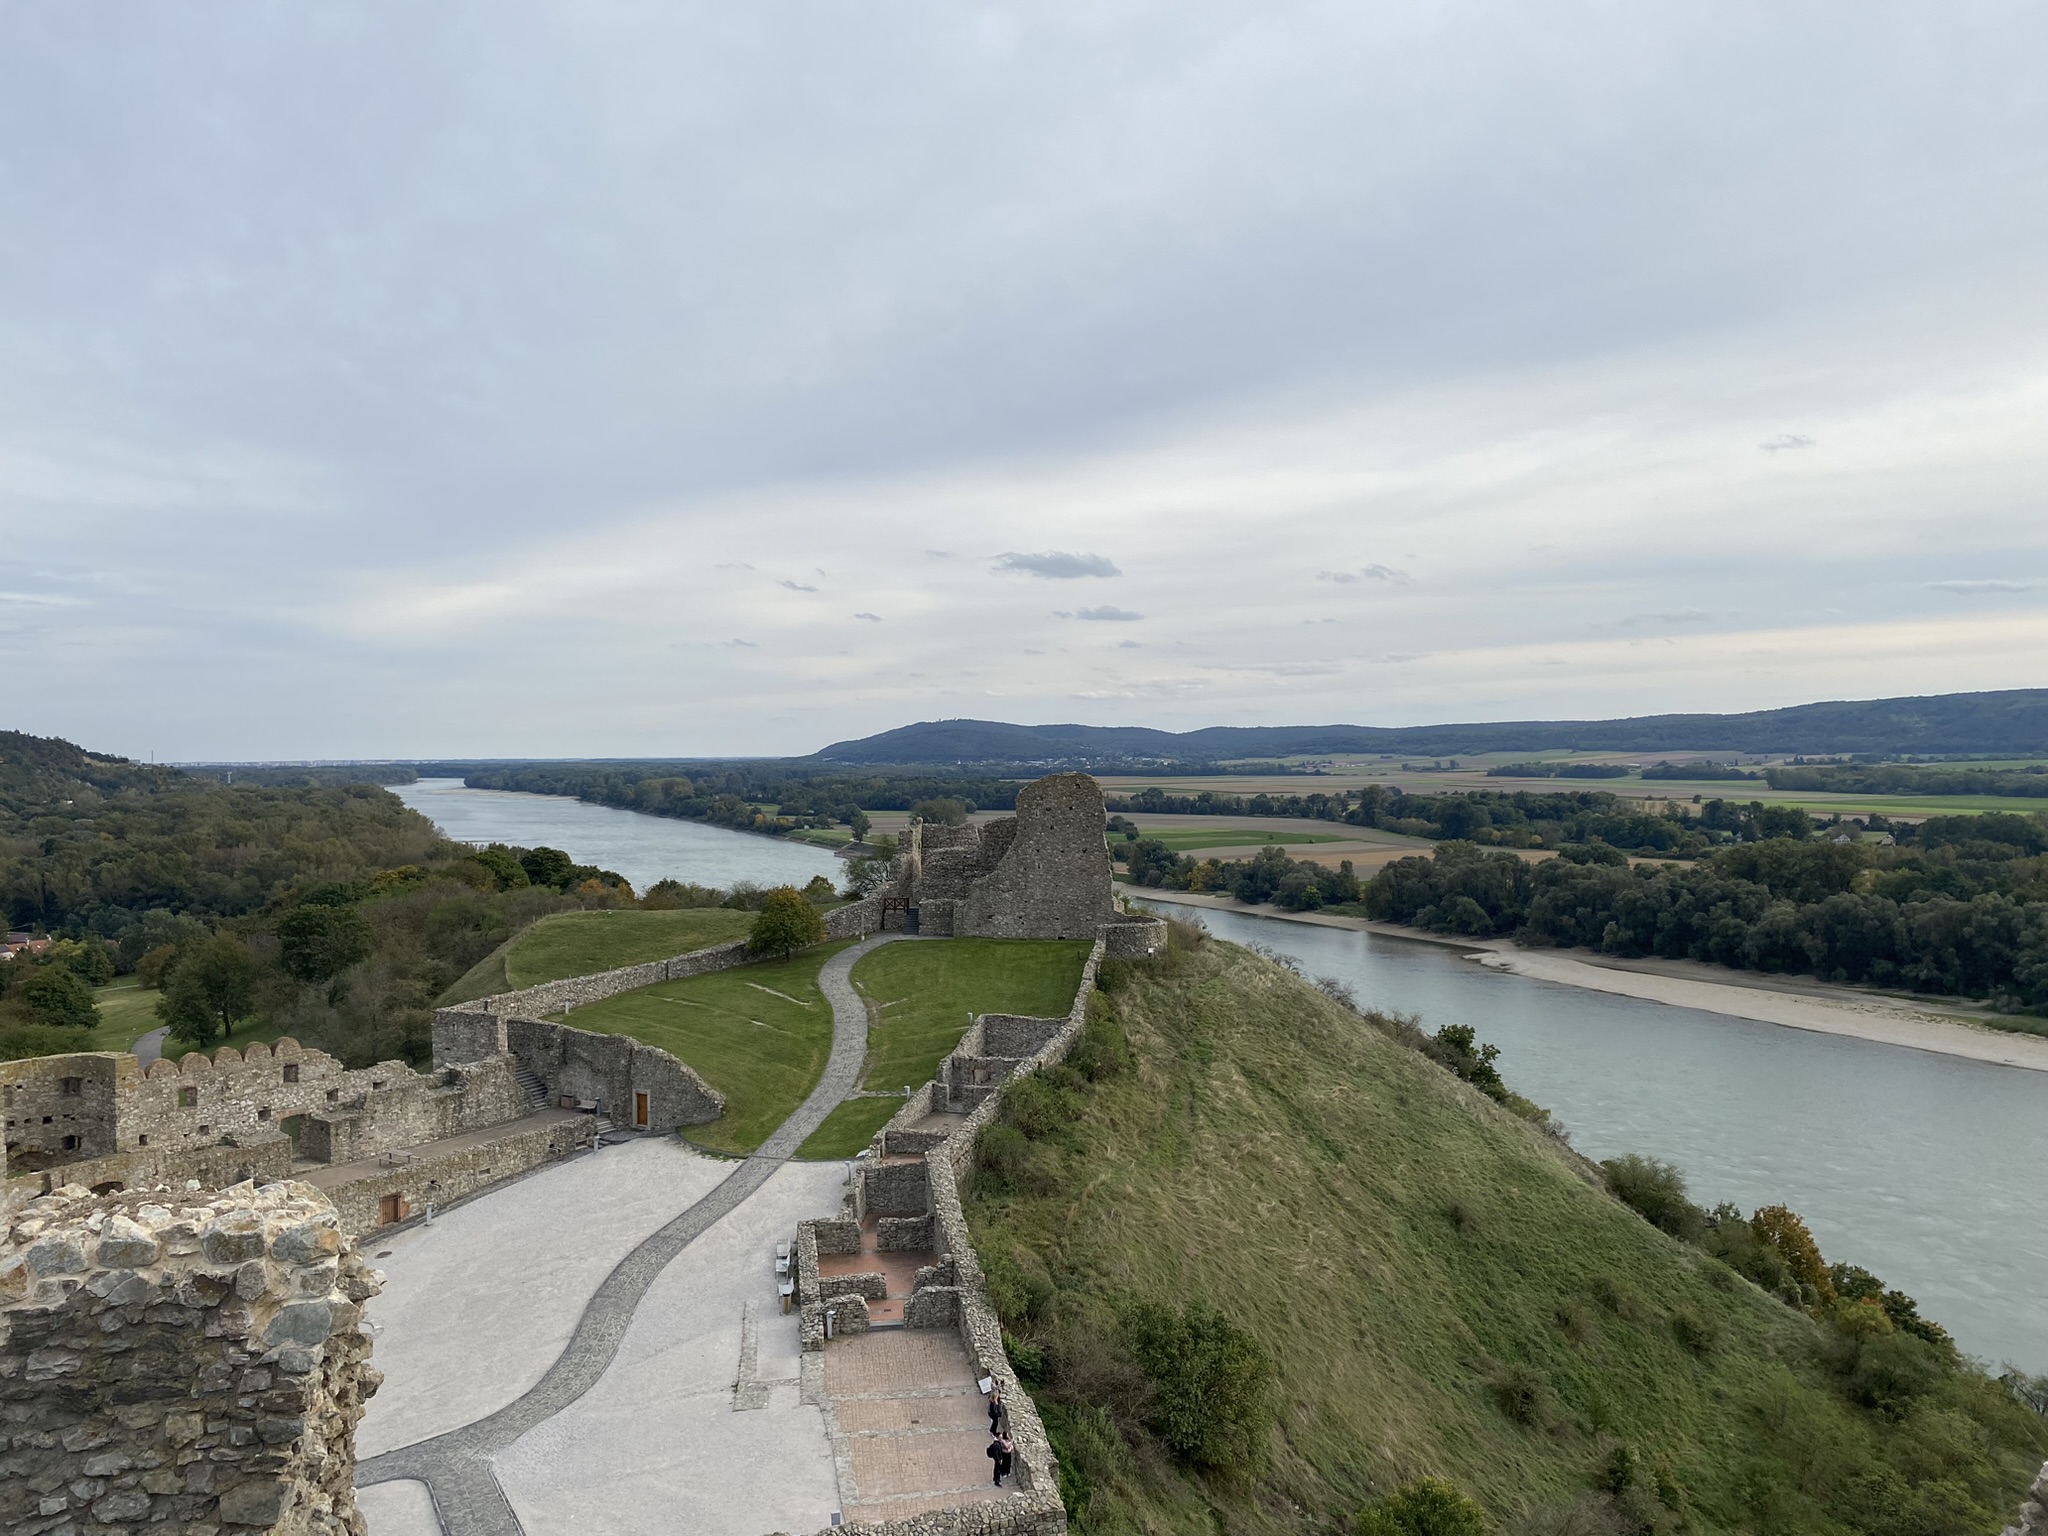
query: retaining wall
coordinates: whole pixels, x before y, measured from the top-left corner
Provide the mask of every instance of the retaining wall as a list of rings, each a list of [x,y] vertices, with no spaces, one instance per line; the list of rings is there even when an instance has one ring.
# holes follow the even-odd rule
[[[590,1143],[591,1123],[585,1116],[559,1118],[472,1146],[446,1151],[436,1156],[406,1157],[386,1165],[315,1172],[302,1175],[330,1198],[347,1233],[361,1236],[383,1223],[388,1214],[401,1221],[424,1212],[430,1203],[441,1207],[560,1158]],[[395,1209],[387,1210],[385,1200],[396,1196]]]
[[[725,1098],[686,1064],[664,1051],[623,1035],[602,1034],[528,1018],[510,1017],[501,1021],[509,1049],[518,1062],[542,1081],[551,1104],[567,1100],[566,1108],[596,1101],[615,1123],[636,1125],[635,1094],[647,1094],[649,1106],[645,1129],[659,1134],[716,1120],[725,1110]]]

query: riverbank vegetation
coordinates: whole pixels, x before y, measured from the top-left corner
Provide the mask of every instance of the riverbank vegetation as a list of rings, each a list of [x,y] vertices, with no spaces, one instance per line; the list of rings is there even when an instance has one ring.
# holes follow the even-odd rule
[[[1841,1330],[1751,1282],[1749,1271],[1655,1228],[1551,1133],[1495,1104],[1484,1088],[1400,1041],[1400,1022],[1363,1017],[1272,962],[1178,926],[1167,958],[1106,968],[1083,1039],[1066,1065],[1011,1086],[1000,1123],[984,1135],[967,1210],[995,1304],[1054,1441],[1074,1530],[1088,1533],[1321,1532],[1348,1528],[1366,1510],[1368,1530],[1801,1532],[1819,1536],[1919,1536],[1997,1530],[2048,1450],[2048,1425],[1999,1384],[1933,1344],[1900,1350],[1882,1298]],[[1403,1524],[1412,1508],[1466,1523]],[[1463,1497],[1483,1505],[1486,1526],[1470,1523]]]

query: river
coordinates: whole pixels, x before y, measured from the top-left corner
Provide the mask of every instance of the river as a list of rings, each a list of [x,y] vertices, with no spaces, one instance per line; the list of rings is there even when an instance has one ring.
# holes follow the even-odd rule
[[[1636,1151],[1678,1164],[1701,1203],[1786,1204],[1804,1216],[1829,1260],[1860,1264],[1911,1295],[1973,1355],[2040,1372],[2048,1363],[2048,1074],[1750,1021],[1540,981],[1483,967],[1450,946],[1224,911],[1161,907],[1169,916],[1198,916],[1216,936],[1291,955],[1309,978],[1329,974],[1349,984],[1366,1007],[1419,1014],[1429,1028],[1465,1022],[1501,1049],[1500,1068],[1511,1087],[1554,1112],[1580,1151],[1598,1160]]]
[[[2040,1372],[2048,1359],[2048,1075],[1598,993],[1486,969],[1447,946],[1206,909],[1198,915],[1217,936],[1295,956],[1307,976],[1332,975],[1350,983],[1364,1005],[1419,1014],[1430,1027],[1467,1022],[1503,1050],[1500,1065],[1510,1086],[1556,1113],[1581,1151],[1598,1159],[1636,1151],[1678,1164],[1702,1203],[1787,1204],[1804,1215],[1829,1259],[1861,1264],[1912,1295],[1974,1355]],[[466,789],[456,780],[424,780],[393,791],[459,841],[558,846],[578,861],[616,870],[641,890],[664,876],[709,885],[798,883],[840,873],[841,861],[822,848],[552,797]]]
[[[404,803],[433,820],[450,839],[473,844],[495,843],[561,848],[577,862],[615,871],[641,892],[664,877],[725,889],[742,880],[762,885],[803,884],[818,874],[839,883],[846,866],[831,850],[809,844],[585,803],[574,798],[466,788],[460,779],[424,779],[391,789]]]

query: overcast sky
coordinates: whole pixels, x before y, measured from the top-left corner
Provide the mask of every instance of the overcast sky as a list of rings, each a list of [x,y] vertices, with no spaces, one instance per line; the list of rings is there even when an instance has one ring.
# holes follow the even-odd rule
[[[929,717],[1157,724],[1431,721],[1766,707],[1814,699],[2048,684],[2048,7],[2014,3],[1446,3],[718,4],[289,4],[9,5],[0,22],[0,724],[157,758],[787,753]]]

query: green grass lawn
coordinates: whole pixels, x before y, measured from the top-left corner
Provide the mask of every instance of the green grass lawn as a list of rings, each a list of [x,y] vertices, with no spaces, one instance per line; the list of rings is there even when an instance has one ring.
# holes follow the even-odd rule
[[[796,1155],[801,1159],[830,1160],[850,1158],[868,1145],[877,1131],[905,1105],[901,1097],[875,1098],[849,1098],[835,1108],[820,1127],[801,1146]]]
[[[738,1155],[751,1152],[802,1102],[820,1078],[830,1051],[833,1026],[831,1008],[817,986],[819,969],[845,942],[816,947],[792,958],[643,988],[574,1010],[567,1020],[579,1029],[628,1035],[666,1051],[687,1063],[727,1098],[727,1114],[711,1124],[684,1128],[688,1140],[709,1149]]]
[[[786,834],[789,839],[808,842],[822,846],[834,847],[843,846],[852,841],[851,829],[846,827],[799,829]]]
[[[879,1006],[879,1022],[871,1023],[864,1086],[888,1090],[928,1082],[967,1029],[968,1013],[1003,1012],[1043,1017],[1064,1016],[1071,1006],[1090,945],[1084,941],[955,939],[942,942],[889,944],[864,957],[851,973],[855,988]]]
[[[687,908],[663,911],[629,909],[568,912],[545,917],[519,932],[469,971],[437,1001],[442,1007],[537,984],[671,957],[747,935],[754,917],[751,913],[721,908]]]
[[[101,1022],[89,1037],[91,1043],[83,1049],[125,1051],[132,1050],[135,1040],[162,1024],[155,1014],[156,1005],[162,994],[156,990],[143,988],[130,976],[117,979],[113,984],[95,990],[94,996]]]

